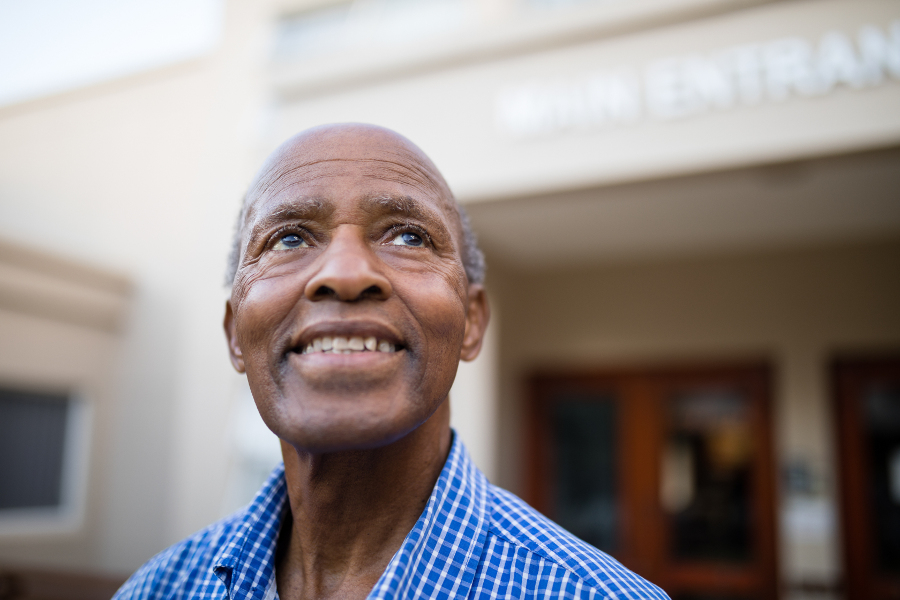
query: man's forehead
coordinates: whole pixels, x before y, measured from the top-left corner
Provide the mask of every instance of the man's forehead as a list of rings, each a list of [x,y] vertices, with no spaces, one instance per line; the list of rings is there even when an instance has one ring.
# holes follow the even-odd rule
[[[308,129],[290,138],[273,153],[273,157],[286,157],[292,160],[300,160],[362,158],[377,158],[385,156],[394,156],[424,163],[434,170],[434,166],[427,157],[416,145],[396,132],[377,126],[362,124],[333,124]]]
[[[324,126],[304,131],[285,142],[270,156],[261,170],[254,187],[258,196],[266,193],[273,184],[292,175],[301,178],[304,174],[331,169],[335,172],[356,170],[374,177],[387,175],[416,187],[429,188],[434,193],[449,198],[451,194],[442,176],[427,156],[409,140],[390,130],[368,125],[341,124]]]
[[[305,131],[288,140],[271,155],[264,165],[251,188],[247,198],[246,217],[251,220],[259,210],[267,212],[267,206],[282,204],[286,197],[294,196],[300,187],[326,200],[334,177],[352,177],[362,189],[360,199],[379,195],[398,197],[397,186],[410,188],[415,196],[436,200],[436,205],[452,219],[456,216],[455,200],[442,176],[427,156],[409,140],[390,130],[370,125],[343,124],[325,126]]]

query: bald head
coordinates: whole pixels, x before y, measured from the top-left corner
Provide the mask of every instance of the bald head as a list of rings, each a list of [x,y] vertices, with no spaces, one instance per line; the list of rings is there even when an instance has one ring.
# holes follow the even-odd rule
[[[429,196],[439,198],[443,209],[450,215],[456,226],[463,266],[470,283],[482,283],[484,276],[484,260],[464,209],[458,204],[440,172],[424,152],[408,139],[389,129],[368,124],[347,123],[318,126],[299,133],[287,140],[268,157],[252,183],[244,199],[238,218],[226,280],[228,285],[232,284],[239,264],[248,223],[253,220],[257,199],[290,192],[290,187],[297,177],[313,176],[315,166],[325,163],[350,163],[361,168],[362,173],[382,177],[387,171],[393,180],[413,188]]]

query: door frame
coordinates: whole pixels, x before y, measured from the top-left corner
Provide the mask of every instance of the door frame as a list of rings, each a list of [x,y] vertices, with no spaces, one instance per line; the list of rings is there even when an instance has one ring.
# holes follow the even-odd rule
[[[546,482],[553,480],[549,430],[546,426],[551,394],[563,389],[593,390],[609,389],[619,394],[618,482],[619,548],[615,556],[627,566],[673,593],[692,586],[734,592],[757,590],[764,598],[777,598],[779,594],[774,450],[772,441],[771,396],[772,370],[768,362],[756,360],[737,363],[683,363],[672,365],[651,365],[612,369],[538,370],[527,379],[529,393],[526,426],[526,500],[541,512],[553,518],[552,495]],[[710,567],[701,563],[675,563],[667,558],[667,520],[659,501],[660,461],[665,435],[665,422],[661,406],[665,389],[695,383],[706,385],[721,383],[746,387],[751,398],[751,420],[758,446],[754,477],[754,529],[758,534],[753,569],[757,574],[748,574],[748,568]],[[632,465],[639,464],[642,468],[627,468],[626,460]]]
[[[876,377],[887,377],[900,381],[900,354],[884,354],[879,355],[838,357],[831,362],[831,378],[834,407],[839,472],[838,479],[841,519],[842,546],[844,562],[847,600],[876,600],[900,597],[900,576],[882,576],[875,571],[874,564],[871,514],[866,497],[870,483],[866,466],[868,462],[861,399],[864,384]]]

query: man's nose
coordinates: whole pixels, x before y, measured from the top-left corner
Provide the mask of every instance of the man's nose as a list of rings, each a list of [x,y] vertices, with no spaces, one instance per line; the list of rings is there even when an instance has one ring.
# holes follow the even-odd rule
[[[391,295],[392,287],[389,281],[381,272],[378,259],[365,237],[365,233],[355,226],[339,227],[325,250],[316,261],[316,272],[306,285],[305,294],[310,300],[321,300],[329,298],[335,298],[341,301],[354,301],[368,298],[373,299],[385,299]]]

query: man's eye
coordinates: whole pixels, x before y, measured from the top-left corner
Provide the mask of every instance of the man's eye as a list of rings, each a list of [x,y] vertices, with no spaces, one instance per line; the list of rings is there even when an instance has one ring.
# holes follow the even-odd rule
[[[412,232],[405,232],[396,236],[390,243],[394,245],[409,246],[417,247],[422,246],[424,242],[421,236]]]
[[[283,236],[274,244],[273,249],[278,250],[282,250],[293,249],[303,247],[308,247],[308,245],[302,237],[296,234],[287,234]]]

